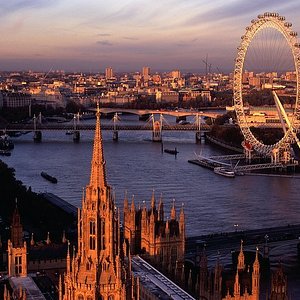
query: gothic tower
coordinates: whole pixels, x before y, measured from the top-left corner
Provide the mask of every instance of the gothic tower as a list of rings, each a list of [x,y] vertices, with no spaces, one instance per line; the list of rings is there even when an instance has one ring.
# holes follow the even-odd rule
[[[287,276],[284,274],[282,265],[280,264],[279,268],[276,271],[276,272],[272,274],[271,289],[271,294],[269,299],[272,300],[287,300],[289,299],[288,295],[287,282]]]
[[[27,277],[27,246],[25,240],[23,243],[23,229],[20,220],[20,215],[18,210],[17,203],[13,214],[12,220],[11,237],[8,241],[8,276],[16,276]]]
[[[67,300],[94,300],[98,299],[109,300],[120,300],[132,298],[126,291],[126,278],[130,281],[130,270],[126,271],[121,251],[120,238],[120,218],[114,202],[114,198],[110,186],[107,185],[100,122],[100,113],[99,106],[97,106],[96,121],[96,125],[91,166],[90,182],[87,186],[82,201],[82,209],[78,209],[78,251],[71,258],[69,249],[67,256],[67,270],[64,280],[64,293],[60,291],[60,299]]]

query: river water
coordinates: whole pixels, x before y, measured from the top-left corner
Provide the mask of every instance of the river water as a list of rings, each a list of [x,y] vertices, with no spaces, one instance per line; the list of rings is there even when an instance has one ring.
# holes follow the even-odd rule
[[[206,156],[224,154],[224,151],[207,144],[195,144],[195,132],[163,132],[164,147],[172,149],[176,147],[179,152],[176,158],[172,155],[166,153],[162,153],[161,144],[150,142],[151,132],[147,131],[138,131],[134,132],[124,131],[119,132],[119,142],[112,142],[112,132],[103,130],[104,152],[106,161],[107,181],[114,188],[116,195],[116,203],[122,210],[125,191],[127,191],[129,200],[134,194],[136,204],[146,201],[148,205],[154,188],[157,201],[162,193],[164,199],[166,216],[168,215],[174,198],[178,209],[184,203],[186,218],[186,227],[187,235],[197,235],[237,230],[234,224],[238,224],[238,230],[243,230],[299,223],[300,205],[299,191],[300,177],[293,178],[258,176],[240,176],[233,178],[226,178],[215,174],[210,170],[188,163],[189,159],[195,158],[194,152]],[[71,137],[62,132],[43,132],[43,139],[41,143],[33,143],[33,132],[13,139],[15,146],[11,157],[1,157],[10,167],[15,168],[17,178],[36,192],[51,192],[59,196],[76,206],[81,206],[82,190],[89,182],[90,166],[94,132],[81,132],[81,139],[79,143],[74,143]],[[294,269],[297,265],[296,248],[287,246],[287,250],[282,248],[276,262],[285,255],[285,268],[289,270],[290,285],[293,295],[300,295],[298,287],[300,281],[299,276],[294,277]],[[58,179],[58,184],[52,184],[40,176],[41,171],[45,171]],[[135,124],[139,123],[136,116],[122,116],[122,123],[127,124]],[[88,120],[91,124],[96,120]],[[102,119],[102,123],[110,121]],[[170,118],[168,122],[175,122]]]
[[[186,229],[188,235],[198,235],[215,232],[231,231],[235,230],[234,224],[238,224],[240,230],[268,227],[298,223],[300,210],[299,187],[300,179],[293,178],[254,176],[240,176],[233,178],[226,178],[215,174],[209,170],[187,162],[195,157],[194,152],[205,156],[223,154],[222,150],[218,149],[206,144],[196,144],[194,132],[163,132],[164,147],[172,149],[176,147],[179,152],[176,159],[173,155],[162,152],[160,143],[154,143],[150,141],[151,135],[150,131],[119,132],[119,142],[112,141],[112,132],[103,130],[104,149],[108,183],[115,189],[117,205],[122,209],[125,191],[127,190],[129,199],[134,195],[136,204],[150,201],[154,188],[157,201],[162,193],[164,199],[166,215],[170,210],[171,204],[174,198],[178,209],[184,202],[187,224]],[[74,143],[71,136],[67,136],[64,131],[58,132],[43,132],[43,139],[41,143],[34,143],[32,132],[13,139],[15,147],[11,156],[1,158],[11,167],[15,168],[17,178],[36,192],[51,192],[59,196],[76,206],[81,206],[82,189],[89,183],[91,154],[92,150],[93,132],[81,132],[81,139],[79,143]],[[58,184],[52,184],[40,176],[41,171],[45,171],[58,179]],[[130,124],[139,122],[135,116],[122,116],[122,122]],[[95,120],[90,120],[86,122],[95,122]]]

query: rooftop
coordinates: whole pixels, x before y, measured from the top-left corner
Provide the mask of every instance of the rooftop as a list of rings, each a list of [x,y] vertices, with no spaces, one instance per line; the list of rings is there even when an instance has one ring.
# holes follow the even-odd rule
[[[132,259],[132,267],[134,275],[139,277],[141,284],[149,291],[160,299],[165,300],[173,299],[180,300],[195,300],[195,299],[173,282],[153,267],[139,256],[134,256]]]

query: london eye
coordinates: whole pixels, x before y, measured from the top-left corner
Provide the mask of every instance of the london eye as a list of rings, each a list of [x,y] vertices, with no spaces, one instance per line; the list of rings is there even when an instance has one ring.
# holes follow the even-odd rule
[[[250,151],[266,157],[271,157],[271,160],[277,162],[288,162],[291,158],[291,145],[296,143],[300,148],[300,143],[297,136],[300,116],[299,98],[300,54],[300,44],[297,39],[297,33],[292,30],[292,24],[286,21],[284,17],[276,13],[265,13],[252,20],[245,33],[241,38],[241,42],[238,48],[237,55],[235,61],[233,88],[234,105],[238,123],[244,138],[244,145],[245,152]],[[247,65],[246,64],[251,61],[251,56],[256,59],[255,66],[259,72],[264,72],[264,78],[266,78],[266,72],[280,78],[277,72],[290,70],[295,77],[294,84],[295,98],[291,106],[292,110],[288,113],[277,92],[273,85],[273,79],[272,83],[269,87],[270,93],[273,97],[278,117],[283,132],[280,138],[271,144],[265,143],[254,134],[252,128],[253,124],[250,123],[245,111],[244,96],[245,98],[244,85],[244,79]],[[268,69],[263,66],[266,62],[277,65],[278,71],[271,73],[274,70]],[[268,39],[271,41],[267,46],[266,40],[266,36],[269,32],[273,35]],[[266,48],[268,53],[262,53],[262,48]],[[268,76],[269,83],[272,75]]]

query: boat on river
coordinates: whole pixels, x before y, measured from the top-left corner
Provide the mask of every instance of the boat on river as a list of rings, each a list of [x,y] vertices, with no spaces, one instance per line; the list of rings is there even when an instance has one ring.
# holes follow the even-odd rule
[[[180,152],[178,152],[176,146],[175,149],[164,149],[164,152],[167,153],[174,155],[176,155]]]
[[[57,183],[58,182],[56,178],[50,175],[45,172],[41,172],[41,176],[47,180],[53,183]]]
[[[235,173],[233,169],[228,168],[224,167],[215,167],[214,169],[214,173],[219,174],[217,175],[221,175],[225,177],[233,178],[235,177]]]

